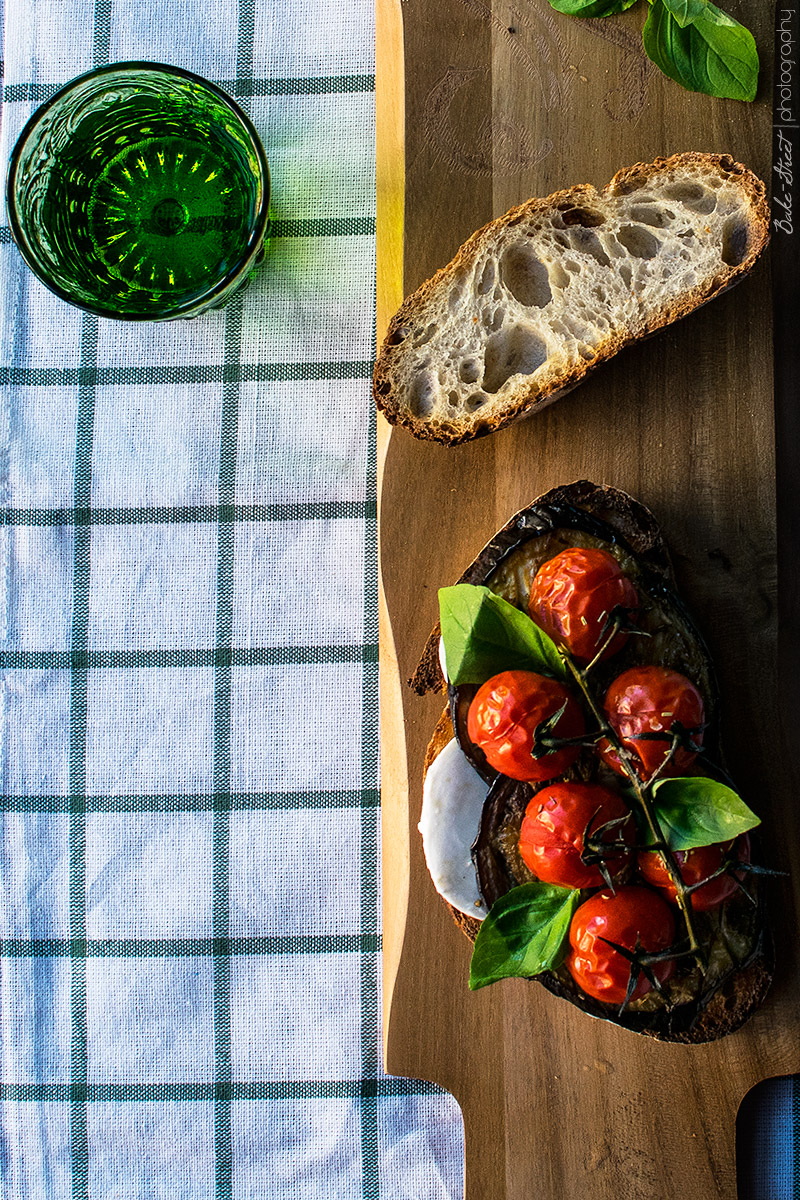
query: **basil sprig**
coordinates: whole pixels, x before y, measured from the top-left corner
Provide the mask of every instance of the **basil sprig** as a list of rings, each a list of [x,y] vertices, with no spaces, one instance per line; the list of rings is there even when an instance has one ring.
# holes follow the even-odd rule
[[[714,96],[750,101],[754,100],[758,82],[759,60],[753,36],[745,27],[711,3],[700,0],[651,0],[651,8],[642,34],[647,55],[668,76],[686,88]]]
[[[552,640],[523,612],[485,587],[467,584],[459,584],[439,590],[440,623],[449,683],[455,686],[466,683],[481,684],[494,675],[506,670],[517,669],[532,671],[562,680],[566,679],[567,673],[563,660]]]
[[[620,13],[631,7],[638,0],[550,0],[551,6],[558,11],[567,15],[587,17],[603,17]]]
[[[661,831],[671,850],[683,851],[729,841],[759,825],[761,821],[734,791],[718,781],[704,776],[666,778],[655,783],[653,787],[654,807]]]
[[[475,990],[505,978],[529,978],[559,966],[565,957],[571,920],[580,902],[581,893],[577,890],[532,881],[514,888],[496,901],[481,925],[474,946],[470,969],[469,988]]]
[[[650,6],[643,32],[643,41],[646,54],[663,73],[687,89],[722,98],[750,101],[754,99],[758,87],[759,59],[754,37],[749,30],[709,0],[647,0]],[[619,13],[632,6],[637,0],[550,0],[551,7],[572,16],[603,17]]]

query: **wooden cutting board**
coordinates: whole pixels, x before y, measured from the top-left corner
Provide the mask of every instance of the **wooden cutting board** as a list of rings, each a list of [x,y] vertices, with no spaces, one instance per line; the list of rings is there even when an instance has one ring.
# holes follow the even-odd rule
[[[662,1200],[736,1197],[735,1120],[742,1097],[762,1078],[800,1071],[797,924],[800,853],[795,690],[777,671],[778,624],[770,273],[767,255],[746,282],[686,320],[622,354],[559,403],[490,438],[454,450],[421,443],[379,420],[385,1043],[388,1072],[438,1082],[458,1099],[465,1119],[467,1200]],[[764,851],[772,865],[793,873],[773,886],[779,972],[768,1002],[740,1032],[705,1047],[662,1045],[588,1017],[529,982],[511,980],[472,994],[466,988],[470,948],[435,895],[424,865],[418,832],[423,753],[442,706],[439,698],[419,699],[405,686],[437,617],[437,588],[454,581],[488,538],[517,510],[555,484],[584,477],[626,489],[654,510],[672,547],[680,588],[711,644],[724,697],[723,732],[732,777],[764,821]],[[471,231],[516,203],[581,181],[603,186],[620,166],[683,150],[726,151],[770,179],[772,13],[762,0],[728,0],[725,6],[753,30],[762,55],[762,89],[749,106],[687,93],[652,68],[640,47],[645,5],[603,20],[575,20],[556,13],[545,0],[403,0],[377,0],[379,339],[402,296],[446,262]]]

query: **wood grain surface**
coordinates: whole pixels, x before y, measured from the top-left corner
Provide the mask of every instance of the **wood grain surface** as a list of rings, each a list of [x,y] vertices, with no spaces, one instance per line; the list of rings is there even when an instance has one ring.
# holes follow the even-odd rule
[[[779,676],[770,255],[743,284],[684,321],[624,352],[560,402],[493,436],[454,450],[419,442],[379,420],[384,948],[385,1060],[390,1073],[436,1081],[456,1095],[466,1122],[466,1200],[673,1200],[682,1194],[700,1200],[736,1197],[735,1117],[742,1098],[761,1078],[800,1071],[797,926],[800,843],[796,734],[797,700],[791,669]],[[626,489],[654,511],[671,545],[679,587],[711,645],[723,696],[723,738],[731,774],[764,823],[764,851],[772,866],[791,873],[772,887],[779,970],[767,1003],[741,1031],[708,1046],[684,1047],[656,1043],[585,1015],[531,983],[513,980],[470,994],[467,987],[470,947],[438,899],[426,872],[418,832],[423,752],[442,705],[441,698],[419,699],[405,686],[437,617],[437,588],[455,580],[498,526],[550,486],[584,477]],[[607,19],[568,19],[543,0],[403,0],[377,0],[379,338],[402,297],[447,261],[471,231],[525,198],[582,182],[603,186],[621,166],[688,149],[730,153],[770,181],[772,11],[759,0],[727,0],[725,7],[754,31],[763,64],[758,100],[750,106],[687,93],[648,64],[640,45],[645,4]]]

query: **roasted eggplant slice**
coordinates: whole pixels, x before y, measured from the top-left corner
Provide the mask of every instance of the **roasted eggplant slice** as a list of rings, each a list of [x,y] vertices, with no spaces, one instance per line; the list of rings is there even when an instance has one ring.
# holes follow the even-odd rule
[[[708,778],[724,778],[717,724],[718,695],[712,663],[705,644],[675,589],[668,551],[652,513],[618,490],[582,481],[553,490],[519,513],[488,543],[458,582],[485,587],[526,613],[532,581],[540,567],[567,548],[603,549],[614,556],[637,591],[639,604],[635,630],[614,657],[595,663],[584,679],[591,708],[597,712],[612,681],[631,668],[654,666],[674,670],[691,680],[702,696],[705,714],[702,754],[690,773]],[[686,922],[696,943],[691,954],[676,955],[676,970],[663,987],[617,1007],[590,998],[563,964],[534,976],[546,989],[595,1016],[662,1040],[694,1043],[712,1040],[739,1027],[761,1003],[772,980],[772,949],[766,920],[763,873],[756,871],[740,875],[741,886],[718,907],[698,913],[690,903]],[[438,627],[432,634],[410,686],[421,694],[435,688],[447,691],[448,706],[429,745],[426,768],[452,736],[487,786],[487,796],[473,849],[479,891],[488,909],[513,889],[536,879],[519,853],[520,829],[527,805],[541,785],[518,781],[496,772],[468,733],[467,714],[478,689],[475,683],[452,686],[441,674]],[[563,779],[621,787],[623,783],[592,746],[587,745]],[[453,913],[463,929],[474,941],[481,923],[472,917]],[[629,873],[636,875],[635,858]]]

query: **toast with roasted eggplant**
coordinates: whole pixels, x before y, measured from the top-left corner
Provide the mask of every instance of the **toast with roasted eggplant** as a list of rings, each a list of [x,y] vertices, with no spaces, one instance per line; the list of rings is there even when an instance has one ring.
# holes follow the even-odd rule
[[[591,1015],[660,1040],[700,1044],[736,1030],[760,1005],[772,981],[772,948],[766,916],[766,868],[759,864],[755,830],[760,822],[726,774],[719,740],[717,684],[707,646],[675,589],[668,551],[652,513],[623,492],[581,481],[552,490],[518,514],[488,543],[454,586],[440,590],[440,617],[411,683],[417,693],[445,689],[448,701],[427,748],[420,828],[430,875],[458,924],[474,944],[468,985],[475,989],[508,977],[532,979]]]

